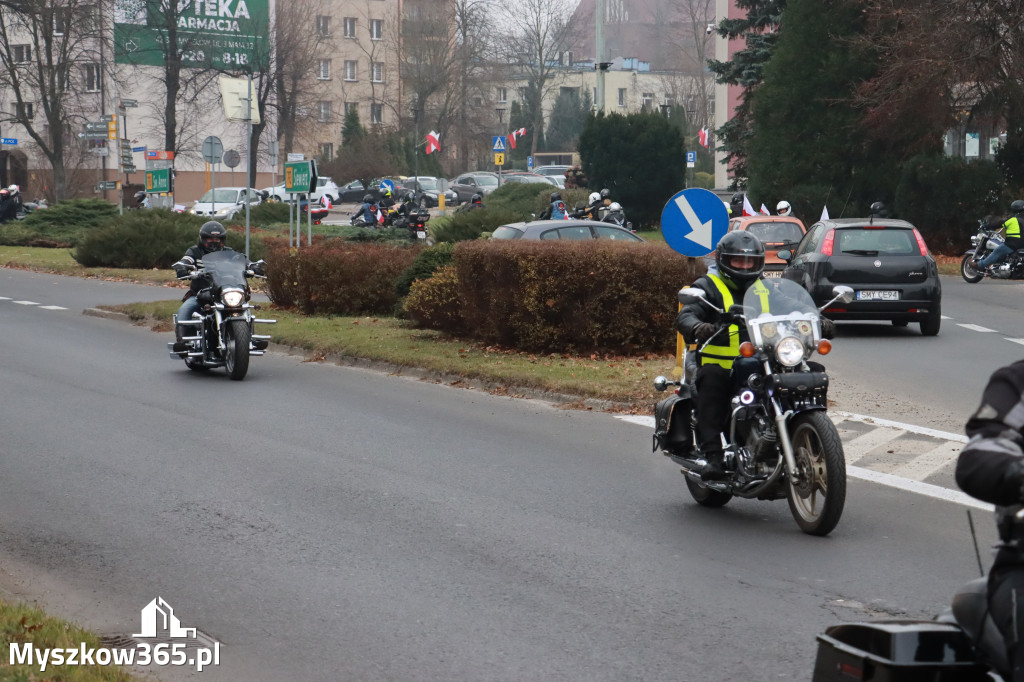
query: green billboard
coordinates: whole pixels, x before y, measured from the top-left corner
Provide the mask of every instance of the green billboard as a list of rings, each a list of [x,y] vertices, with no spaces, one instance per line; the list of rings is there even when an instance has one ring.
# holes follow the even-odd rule
[[[116,63],[153,66],[164,66],[166,56],[175,46],[170,45],[170,36],[174,36],[185,68],[212,68],[227,71],[260,71],[266,69],[269,61],[269,0],[114,0],[114,51]]]

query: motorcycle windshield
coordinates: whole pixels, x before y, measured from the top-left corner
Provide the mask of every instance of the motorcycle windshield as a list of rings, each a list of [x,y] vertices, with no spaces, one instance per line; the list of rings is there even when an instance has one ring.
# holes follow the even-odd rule
[[[245,269],[249,262],[245,254],[231,250],[223,250],[209,253],[203,256],[203,266],[207,270],[214,288],[218,290],[227,287],[246,289]]]
[[[815,339],[820,338],[819,313],[809,293],[800,285],[788,279],[761,279],[759,283],[749,287],[744,297],[743,303],[749,337],[756,346],[773,345],[774,341],[789,335],[802,339],[808,347]]]

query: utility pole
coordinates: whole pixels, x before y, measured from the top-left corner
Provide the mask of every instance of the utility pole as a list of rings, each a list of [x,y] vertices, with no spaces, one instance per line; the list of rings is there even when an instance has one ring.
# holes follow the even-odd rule
[[[498,107],[496,110],[499,120],[499,135],[505,140],[507,140],[507,136],[504,131],[505,127],[503,124],[503,114],[506,109]],[[499,183],[500,187],[502,184],[502,169],[503,165],[499,165],[498,167]],[[505,153],[509,153],[507,149]]]

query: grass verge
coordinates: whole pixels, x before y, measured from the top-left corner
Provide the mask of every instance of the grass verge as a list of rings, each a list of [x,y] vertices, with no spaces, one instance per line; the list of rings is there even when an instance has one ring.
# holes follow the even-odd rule
[[[512,395],[525,390],[550,393],[616,403],[612,410],[648,413],[655,399],[652,383],[657,374],[670,375],[674,364],[673,355],[654,355],[633,357],[603,356],[538,355],[459,340],[435,331],[414,329],[407,322],[391,318],[357,317],[309,317],[264,305],[258,316],[278,319],[277,325],[262,328],[273,336],[272,342],[305,350],[315,360],[333,357],[348,359],[358,358],[386,364],[401,372],[402,368],[420,368],[446,382],[489,389],[493,392]],[[135,323],[149,326],[156,331],[169,332],[171,316],[180,304],[176,301],[104,306],[108,310],[125,313]]]
[[[89,278],[152,284],[177,285],[172,272],[168,270],[145,270],[114,268],[84,267],[77,263],[68,249],[9,246],[0,246],[0,264],[5,267]]]
[[[130,682],[138,679],[114,665],[62,665],[48,668],[41,672],[38,663],[10,665],[9,643],[27,644],[32,643],[35,649],[79,649],[84,644],[87,650],[102,646],[97,636],[65,621],[48,616],[40,610],[23,604],[13,604],[0,600],[0,641],[7,643],[0,661],[0,682],[16,682],[42,680],[57,680],[73,682]]]

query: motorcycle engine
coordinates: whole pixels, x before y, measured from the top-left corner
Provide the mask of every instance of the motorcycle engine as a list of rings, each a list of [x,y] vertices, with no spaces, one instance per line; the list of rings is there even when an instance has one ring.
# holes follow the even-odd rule
[[[751,422],[747,440],[747,447],[757,461],[762,461],[776,453],[777,435],[775,425],[768,420],[764,415],[760,415]]]
[[[1007,279],[1011,277],[1012,272],[1010,263],[1004,261],[992,268],[991,273],[993,277],[1001,279]]]

